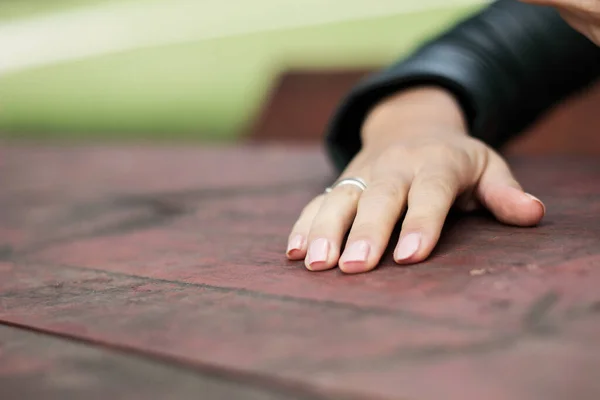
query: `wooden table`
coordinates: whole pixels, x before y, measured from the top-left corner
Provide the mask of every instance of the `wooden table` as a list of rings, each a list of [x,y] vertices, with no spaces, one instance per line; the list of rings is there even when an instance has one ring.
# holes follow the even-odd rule
[[[302,206],[328,183],[333,175],[322,153],[314,149],[265,147],[225,148],[80,147],[66,148],[5,146],[0,148],[0,399],[8,399],[375,399],[598,400],[600,393],[600,159],[512,159],[516,173],[528,189],[545,200],[549,213],[540,228],[522,229],[499,225],[484,213],[450,219],[440,245],[429,262],[411,267],[395,267],[388,253],[382,267],[369,274],[348,277],[336,271],[309,274],[300,263],[285,261],[284,252],[287,233]]]

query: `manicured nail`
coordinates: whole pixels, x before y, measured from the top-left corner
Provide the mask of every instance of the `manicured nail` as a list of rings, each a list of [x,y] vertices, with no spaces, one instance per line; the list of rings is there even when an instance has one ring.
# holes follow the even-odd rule
[[[361,273],[366,271],[366,264],[371,248],[368,242],[364,241],[356,241],[348,247],[346,249],[340,260],[340,267],[343,272],[348,273]]]
[[[421,240],[421,235],[417,233],[411,233],[401,238],[396,249],[395,253],[395,257],[396,261],[402,261],[408,259],[414,255],[418,250],[420,246]]]
[[[541,200],[534,196],[528,193],[525,193],[528,197],[535,201],[539,203],[543,208],[544,214],[546,211],[546,209],[544,204]]]
[[[327,261],[330,247],[328,240],[323,238],[321,238],[313,241],[310,245],[307,257],[307,262],[311,269],[318,269],[321,265]]]
[[[302,248],[304,240],[302,236],[300,235],[296,235],[289,241],[286,253],[289,256],[294,252],[300,251]]]
[[[370,246],[368,242],[362,240],[353,243],[346,249],[342,257],[344,263],[361,263],[367,261],[370,250]]]

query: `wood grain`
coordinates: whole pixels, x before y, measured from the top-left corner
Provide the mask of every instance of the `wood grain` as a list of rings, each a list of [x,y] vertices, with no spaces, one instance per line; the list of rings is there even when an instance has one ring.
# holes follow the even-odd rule
[[[600,362],[600,164],[596,158],[515,158],[510,162],[526,188],[545,200],[549,214],[538,228],[526,229],[503,226],[485,214],[451,216],[439,248],[428,262],[410,267],[395,266],[388,251],[381,267],[371,274],[347,277],[336,271],[309,274],[300,263],[286,262],[284,252],[287,233],[303,205],[333,178],[322,152],[313,148],[261,147],[215,148],[62,148],[4,147],[2,151],[0,214],[2,219],[0,277],[0,320],[191,367],[218,371],[265,385],[323,398],[396,399],[597,399],[600,394],[597,372]]]
[[[72,399],[101,400],[110,399],[117,400],[190,399],[206,398],[223,400],[238,399],[265,400],[299,399],[312,399],[316,398],[290,392],[278,391],[220,376],[212,375],[138,356],[97,347],[13,327],[0,325],[0,398],[25,400],[30,399],[59,400]]]

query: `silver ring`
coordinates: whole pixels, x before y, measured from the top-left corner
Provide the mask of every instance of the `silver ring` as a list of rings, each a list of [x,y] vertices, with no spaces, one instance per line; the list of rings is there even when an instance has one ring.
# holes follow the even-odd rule
[[[345,178],[340,180],[336,182],[331,186],[327,188],[326,187],[325,193],[329,193],[334,189],[340,186],[347,185],[352,185],[359,188],[362,192],[363,191],[367,188],[367,186],[366,182],[362,179],[358,177],[348,177],[350,178]]]

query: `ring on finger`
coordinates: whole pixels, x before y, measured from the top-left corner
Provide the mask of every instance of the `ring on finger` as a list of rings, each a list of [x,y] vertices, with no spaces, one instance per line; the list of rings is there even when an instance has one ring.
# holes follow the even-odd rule
[[[331,186],[325,189],[325,193],[329,193],[334,189],[341,186],[347,185],[351,185],[356,187],[363,191],[367,188],[367,184],[366,183],[362,178],[356,177],[349,177],[340,180],[336,182]]]

